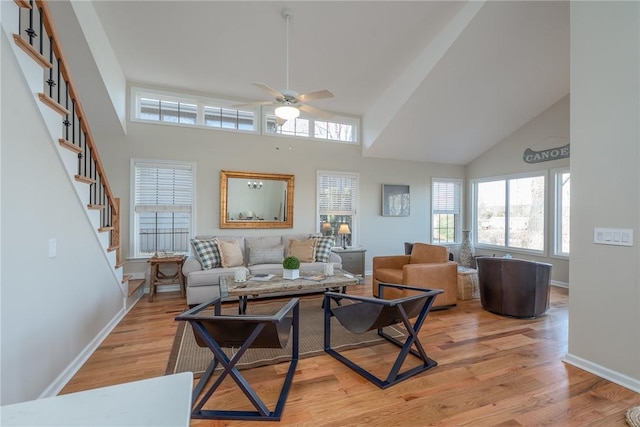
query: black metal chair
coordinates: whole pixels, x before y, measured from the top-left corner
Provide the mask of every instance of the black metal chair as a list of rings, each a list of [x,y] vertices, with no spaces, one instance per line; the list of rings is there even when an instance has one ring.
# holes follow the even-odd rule
[[[419,339],[418,334],[437,295],[445,291],[438,289],[428,289],[403,285],[379,283],[379,298],[358,296],[326,292],[324,298],[324,350],[329,354],[380,388],[384,389],[412,376],[437,366],[437,362],[428,357]],[[378,335],[401,348],[396,360],[385,380],[374,375],[331,347],[331,317],[335,317],[341,325],[351,332],[358,334],[377,329]],[[402,342],[384,332],[383,328],[394,325],[402,322],[407,332],[406,340]],[[402,290],[416,291],[415,295],[392,300],[384,300],[383,293],[385,288],[394,288]],[[399,372],[409,353],[421,360],[421,364],[403,372]],[[353,301],[331,309],[330,301],[336,297],[341,297],[343,301]],[[415,317],[414,324],[409,320]]]
[[[197,306],[176,317],[176,321],[188,321],[192,326],[197,344],[202,347],[207,347],[213,352],[213,360],[194,389],[192,401],[192,418],[236,420],[266,420],[279,421],[281,417],[292,382],[299,357],[299,298],[294,298],[274,315],[221,315],[221,301],[219,297],[211,301]],[[235,366],[248,348],[285,348],[290,336],[292,336],[292,352],[290,364],[275,409],[271,412]],[[202,408],[229,374],[255,408],[255,411],[204,409]],[[203,389],[219,364],[223,366],[222,372],[202,397]],[[221,348],[239,348],[230,359]],[[213,313],[201,313],[211,306],[215,307]]]

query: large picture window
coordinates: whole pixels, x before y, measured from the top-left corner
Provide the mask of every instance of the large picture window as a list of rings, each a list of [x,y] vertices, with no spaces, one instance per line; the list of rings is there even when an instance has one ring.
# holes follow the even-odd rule
[[[432,182],[432,243],[437,244],[446,244],[459,242],[461,232],[460,228],[461,180],[434,178]]]
[[[132,160],[133,190],[133,218],[131,230],[132,250],[133,256],[140,257],[151,256],[157,251],[189,252],[189,240],[192,233],[193,187],[193,178],[194,166],[190,163],[169,163],[154,161]]]
[[[345,239],[346,246],[353,246],[357,240],[357,223],[356,219],[358,188],[358,174],[353,173],[318,171],[317,182],[318,231],[325,235],[336,236],[336,246],[342,245],[342,239]],[[342,235],[337,234],[342,224],[347,224],[349,228],[350,234]]]
[[[474,210],[476,245],[481,246],[490,246],[541,253],[545,252],[545,175],[540,173],[535,175],[512,177],[479,181],[474,182]]]

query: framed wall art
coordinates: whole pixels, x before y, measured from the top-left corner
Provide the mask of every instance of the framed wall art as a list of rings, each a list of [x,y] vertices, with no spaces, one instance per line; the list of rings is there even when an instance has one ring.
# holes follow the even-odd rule
[[[410,186],[408,185],[382,184],[382,216],[410,216]]]

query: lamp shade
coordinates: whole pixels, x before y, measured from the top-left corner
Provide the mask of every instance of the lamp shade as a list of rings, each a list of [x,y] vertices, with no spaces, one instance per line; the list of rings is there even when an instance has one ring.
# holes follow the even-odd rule
[[[331,229],[331,224],[328,222],[324,222],[322,225],[322,231],[330,231]]]
[[[295,107],[287,105],[276,107],[275,111],[275,115],[280,118],[287,120],[294,119],[299,117],[300,113],[299,109]]]
[[[344,223],[340,225],[340,226],[337,233],[340,234],[350,234],[351,232],[349,228],[348,224]]]

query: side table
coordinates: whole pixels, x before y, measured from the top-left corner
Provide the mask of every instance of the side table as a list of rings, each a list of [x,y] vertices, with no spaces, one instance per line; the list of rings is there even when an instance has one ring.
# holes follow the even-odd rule
[[[185,284],[184,277],[182,273],[182,267],[185,260],[185,255],[175,255],[177,256],[165,257],[153,257],[148,260],[150,264],[150,277],[149,281],[150,285],[149,296],[149,302],[152,302],[158,285],[176,284],[176,283],[180,285],[181,296],[185,298]],[[160,266],[164,264],[175,264],[177,269],[176,273],[172,275],[167,275],[160,270]]]
[[[345,249],[339,248],[334,248],[331,250],[341,256],[342,261],[342,269],[356,275],[365,276],[365,255],[366,249],[361,247],[354,247]]]
[[[479,285],[477,271],[476,269],[458,266],[457,279],[457,296],[459,300],[475,299],[480,298],[479,291]]]

